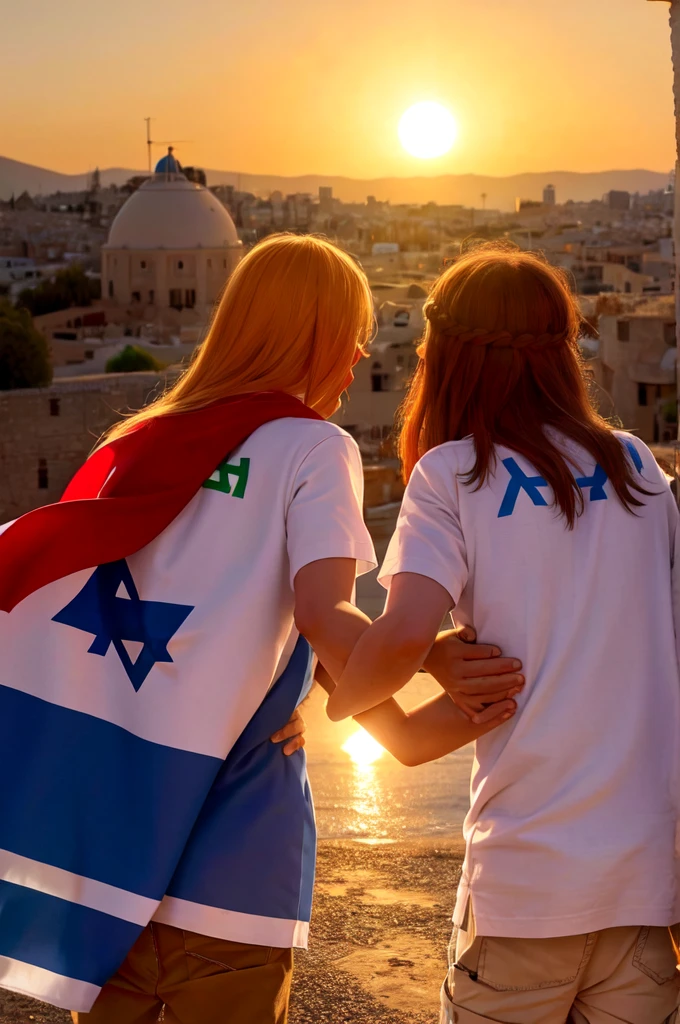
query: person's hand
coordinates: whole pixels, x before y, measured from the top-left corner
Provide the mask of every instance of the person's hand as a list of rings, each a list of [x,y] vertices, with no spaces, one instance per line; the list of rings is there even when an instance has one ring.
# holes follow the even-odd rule
[[[305,739],[304,734],[306,730],[306,723],[299,708],[297,708],[288,723],[280,730],[275,733],[271,736],[271,741],[275,743],[284,743],[283,749],[283,753],[288,756],[294,753],[305,746]]]
[[[449,695],[462,712],[476,724],[483,724],[493,718],[493,705],[512,699],[520,692],[525,683],[524,676],[520,674],[521,662],[516,659],[501,657],[502,651],[496,645],[476,644],[476,633],[472,627],[462,627],[440,633],[424,665],[425,670],[429,672]]]

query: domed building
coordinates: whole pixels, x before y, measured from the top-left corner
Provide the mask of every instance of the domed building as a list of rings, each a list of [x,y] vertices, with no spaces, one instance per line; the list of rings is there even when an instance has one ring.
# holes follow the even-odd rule
[[[152,321],[162,329],[205,324],[225,282],[242,256],[242,245],[231,217],[219,200],[205,187],[187,179],[170,148],[168,154],[157,163],[155,171],[124,204],[112,223],[108,241],[102,248],[102,296],[128,320]]]

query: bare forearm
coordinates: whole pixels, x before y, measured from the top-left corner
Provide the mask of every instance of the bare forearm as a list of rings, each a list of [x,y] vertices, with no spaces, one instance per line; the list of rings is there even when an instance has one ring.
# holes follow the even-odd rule
[[[312,647],[326,670],[335,682],[339,679],[355,646],[371,624],[371,619],[349,602],[342,602],[333,607],[325,609],[317,620],[309,617],[307,621],[298,621],[298,627]]]
[[[437,759],[474,741],[512,716],[512,702],[508,701],[493,715],[484,725],[473,725],[469,718],[460,711],[446,694],[429,699],[407,713],[391,698],[379,705],[354,717],[356,721],[397,759],[406,766],[415,766]],[[316,678],[329,696],[335,688],[335,683],[319,663]]]
[[[414,751],[411,743],[408,716],[394,699],[389,699],[354,719],[400,762],[406,765],[413,764]],[[316,680],[329,696],[333,693],[336,684],[319,661],[316,672]]]
[[[506,701],[496,709],[487,709],[487,721],[483,724],[474,724],[453,702],[447,694],[441,694],[425,702],[407,713],[404,729],[408,737],[410,764],[415,765],[435,760],[476,740],[513,717],[514,705],[512,701]]]
[[[375,708],[356,716],[355,720],[361,725],[402,763],[408,766],[416,766],[438,759],[474,741],[499,724],[498,714],[494,717],[493,724],[473,725],[467,716],[455,706],[447,694],[440,694],[406,713],[392,697]]]
[[[370,631],[361,636],[352,652],[345,670],[338,680],[338,687],[329,699],[328,713],[332,720],[339,720],[362,713],[401,690],[421,668],[432,644],[411,643],[406,635],[401,641],[396,641],[391,627],[382,616],[372,626]]]

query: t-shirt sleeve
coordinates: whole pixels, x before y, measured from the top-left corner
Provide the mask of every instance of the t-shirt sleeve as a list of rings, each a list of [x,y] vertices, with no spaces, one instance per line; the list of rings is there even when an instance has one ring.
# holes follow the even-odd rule
[[[373,570],[377,564],[373,544],[363,518],[363,470],[360,454],[355,442],[347,435],[338,433],[319,442],[305,457],[296,474],[286,522],[291,587],[299,569],[312,562],[329,558],[348,558],[357,561],[357,575]]]
[[[458,602],[468,580],[468,570],[464,538],[459,517],[455,469],[444,465],[434,456],[426,455],[416,466],[407,487],[396,529],[389,545],[385,560],[379,574],[379,581],[388,590],[392,577],[400,573],[416,573],[433,579],[448,591],[454,604]]]

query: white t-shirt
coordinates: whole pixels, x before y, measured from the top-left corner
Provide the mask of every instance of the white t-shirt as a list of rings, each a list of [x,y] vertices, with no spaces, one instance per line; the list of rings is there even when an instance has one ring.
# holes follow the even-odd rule
[[[314,840],[303,755],[286,758],[266,738],[283,723],[308,682],[309,651],[295,652],[293,578],[306,563],[333,557],[354,559],[360,572],[375,565],[373,546],[362,519],[363,472],[358,448],[350,436],[332,423],[286,418],[261,427],[228,456],[170,526],[137,554],[68,575],[33,592],[0,620],[0,763],[4,782],[0,797],[0,887],[11,889],[11,898],[0,900],[1,985],[62,1005],[88,1010],[100,988],[152,917],[183,929],[234,941],[280,946],[306,945]],[[269,695],[270,718],[256,715]],[[230,762],[228,756],[239,738],[245,741]],[[269,688],[287,666],[282,687]],[[271,864],[293,865],[285,874]]]
[[[397,572],[418,573],[438,581],[452,596],[455,624],[474,624],[481,641],[497,643],[506,655],[521,658],[527,682],[515,718],[478,741],[471,785],[471,808],[464,825],[467,853],[453,921],[460,924],[471,896],[479,935],[538,938],[576,934],[623,925],[667,925],[680,920],[675,834],[678,817],[680,682],[673,605],[680,589],[673,563],[680,535],[678,512],[667,482],[646,445],[629,435],[619,434],[648,489],[659,493],[633,515],[623,509],[604,473],[583,450],[568,445],[577,460],[586,509],[571,532],[551,505],[551,491],[526,458],[499,446],[495,472],[477,491],[460,479],[475,463],[472,439],[443,444],[427,453],[415,467],[381,574],[385,586]]]
[[[345,431],[330,422],[290,418],[266,424],[253,433],[227,460],[170,525],[156,539],[126,561],[142,601],[168,603],[192,609],[166,645],[173,661],[157,660],[141,686],[111,684],[123,671],[119,655],[112,645],[101,658],[88,654],[85,634],[51,618],[79,593],[93,572],[89,568],[30,594],[10,615],[0,617],[0,680],[34,695],[114,723],[145,740],[223,759],[286,665],[298,636],[293,623],[295,574],[307,563],[335,556],[356,559],[359,574],[376,566],[374,549],[362,516],[363,476],[359,447]],[[31,643],[36,621],[45,622],[40,644]],[[72,672],[52,673],[52,664],[72,665]],[[73,688],[73,674],[88,675],[81,688]]]

